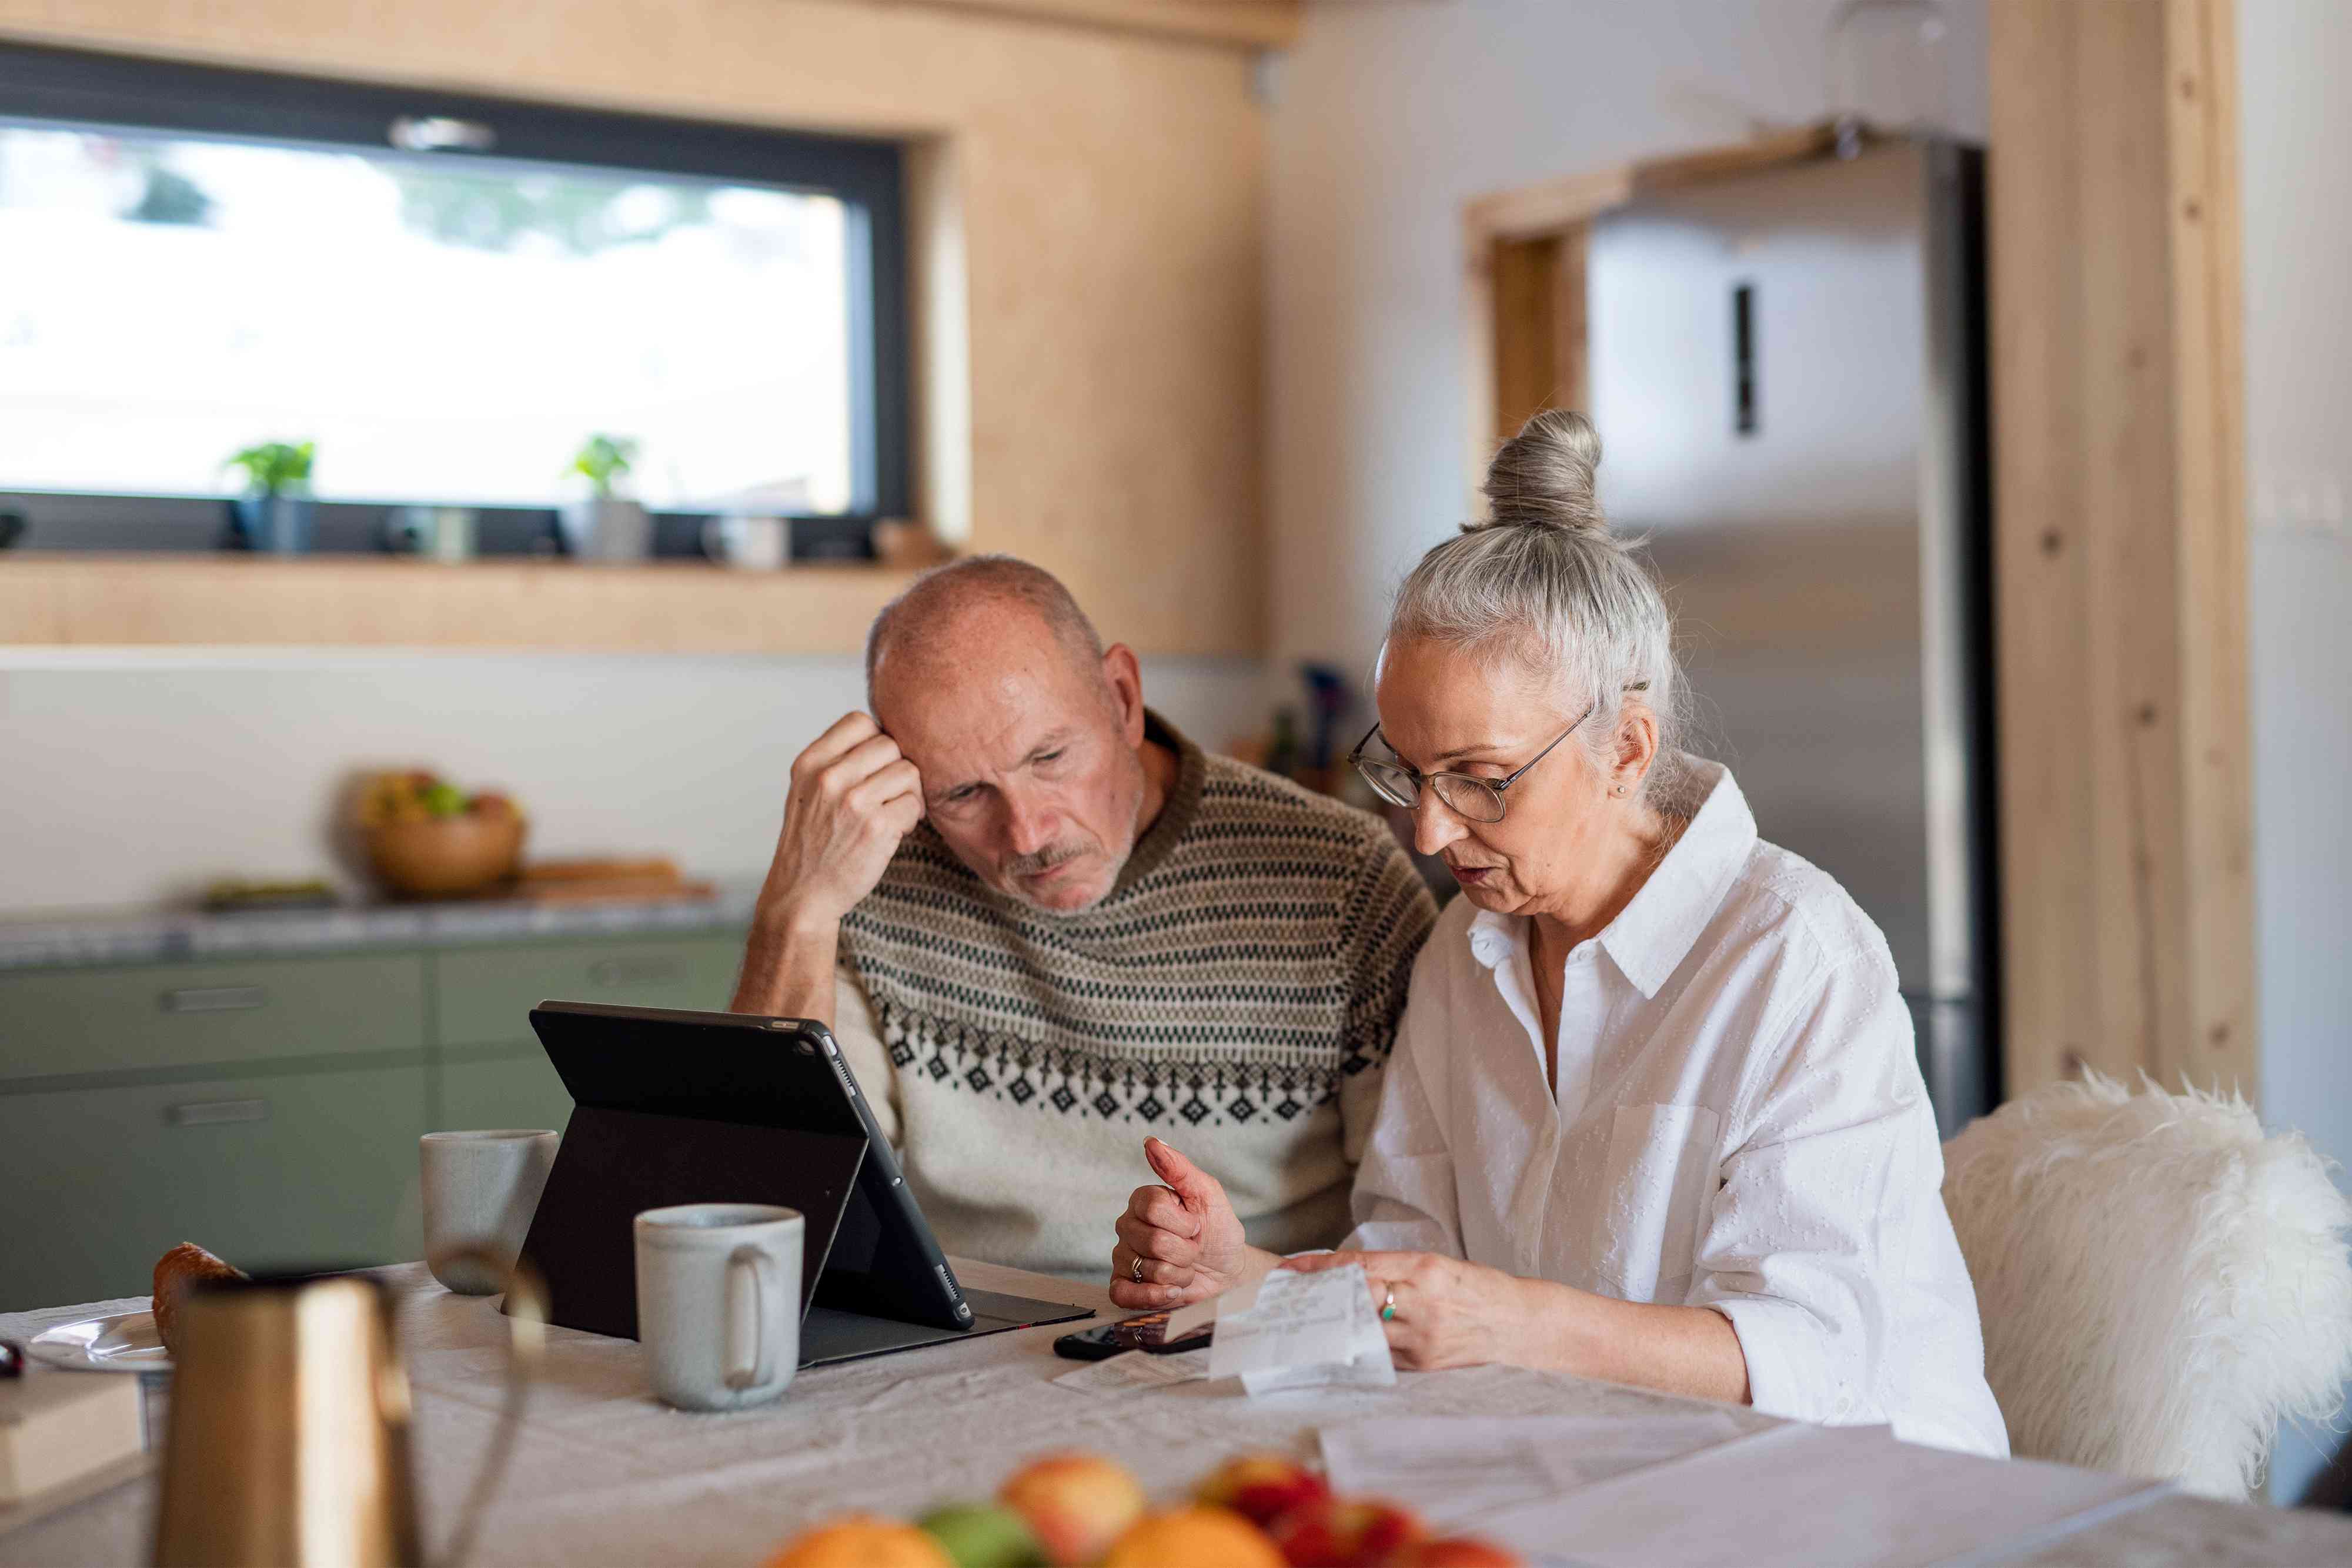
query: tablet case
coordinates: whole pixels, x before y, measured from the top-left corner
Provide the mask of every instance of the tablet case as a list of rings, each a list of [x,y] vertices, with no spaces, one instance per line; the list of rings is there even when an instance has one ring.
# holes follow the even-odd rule
[[[770,1203],[804,1215],[800,1364],[819,1364],[975,1334],[1093,1316],[1089,1310],[994,1292],[960,1291],[887,1151],[869,1161],[874,1127],[823,1026],[797,1020],[548,1001],[530,1019],[575,1104],[522,1250],[548,1284],[551,1322],[614,1337],[636,1338],[634,1217],[647,1208],[710,1201]]]

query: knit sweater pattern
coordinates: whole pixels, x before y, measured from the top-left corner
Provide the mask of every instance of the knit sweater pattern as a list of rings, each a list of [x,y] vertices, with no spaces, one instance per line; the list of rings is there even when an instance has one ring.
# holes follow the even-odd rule
[[[842,961],[867,1000],[887,1064],[909,1185],[950,1252],[1076,1276],[1103,1277],[1129,1191],[1152,1178],[1139,1148],[1146,1134],[1163,1136],[1223,1181],[1254,1242],[1285,1250],[1333,1243],[1348,1229],[1348,1189],[1370,1127],[1413,958],[1435,915],[1430,894],[1379,819],[1232,759],[1208,757],[1153,716],[1149,733],[1180,758],[1171,794],[1102,902],[1072,915],[1035,911],[989,888],[925,825],[907,838],[877,888],[842,921]],[[884,1064],[853,1062],[863,1079]]]

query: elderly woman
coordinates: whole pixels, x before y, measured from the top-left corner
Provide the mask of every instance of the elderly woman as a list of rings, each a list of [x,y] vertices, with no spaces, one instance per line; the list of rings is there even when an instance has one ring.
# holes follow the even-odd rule
[[[1648,572],[1608,530],[1593,497],[1599,440],[1581,415],[1542,413],[1499,452],[1486,480],[1494,517],[1429,550],[1401,589],[1377,677],[1378,724],[1353,759],[1381,795],[1412,812],[1419,849],[1443,857],[1463,887],[1419,955],[1380,1111],[1353,1188],[1356,1228],[1341,1253],[1283,1260],[1249,1246],[1215,1178],[1155,1138],[1144,1152],[1164,1184],[1138,1189],[1118,1223],[1111,1295],[1122,1306],[1155,1309],[1202,1298],[1276,1267],[1364,1266],[1400,1364],[1426,1369],[1501,1361],[1738,1403],[1786,1416],[1833,1423],[1888,1422],[1909,1439],[2000,1456],[2007,1436],[1986,1382],[1973,1293],[1940,1194],[1942,1158],[1892,959],[1880,932],[1830,876],[1765,841],[1729,772],[1676,749],[1680,685],[1668,613]]]

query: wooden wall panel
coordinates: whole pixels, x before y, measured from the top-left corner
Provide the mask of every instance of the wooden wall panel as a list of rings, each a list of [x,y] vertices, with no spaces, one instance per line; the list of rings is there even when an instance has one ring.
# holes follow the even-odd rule
[[[1989,162],[2007,1072],[2011,1093],[2092,1068],[2255,1089],[2242,386],[2230,0],[1997,0],[1991,11],[1991,144]]]
[[[908,570],[813,563],[777,572],[722,570],[687,561],[618,567],[506,559],[452,566],[391,557],[147,556],[108,552],[47,552],[0,559],[0,626],[9,643],[32,645],[176,645],[417,647],[717,654],[819,654],[860,648],[873,615],[912,580]]]
[[[731,120],[922,138],[939,152],[921,172],[951,179],[953,189],[921,191],[918,210],[959,213],[969,401],[968,549],[1013,550],[1062,573],[1108,634],[1156,653],[1253,653],[1265,646],[1261,274],[1264,138],[1247,49],[1100,27],[1047,25],[969,7],[839,0],[583,0],[509,6],[467,0],[0,0],[0,37]]]
[[[1531,415],[1555,401],[1557,271],[1560,241],[1557,235],[1531,239],[1496,241],[1493,252],[1495,361],[1495,413],[1490,440],[1504,440]]]
[[[1528,418],[1548,407],[1584,409],[1587,393],[1586,227],[1580,223],[1561,231],[1519,237],[1488,235],[1474,228],[1474,371],[1472,429],[1474,490],[1497,444],[1516,433]]]
[[[868,4],[889,5],[913,5],[980,11],[1057,24],[1091,26],[1259,47],[1281,47],[1296,41],[1306,0],[865,0]]]

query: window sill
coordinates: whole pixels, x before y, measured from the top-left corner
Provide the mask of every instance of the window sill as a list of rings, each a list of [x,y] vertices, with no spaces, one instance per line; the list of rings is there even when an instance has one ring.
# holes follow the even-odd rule
[[[594,566],[566,560],[477,560],[455,566],[396,558],[10,552],[0,555],[0,644],[40,646],[358,646],[756,654],[835,654],[858,653],[873,614],[915,576],[913,570],[874,563],[806,564],[772,571],[729,570],[695,561]]]

